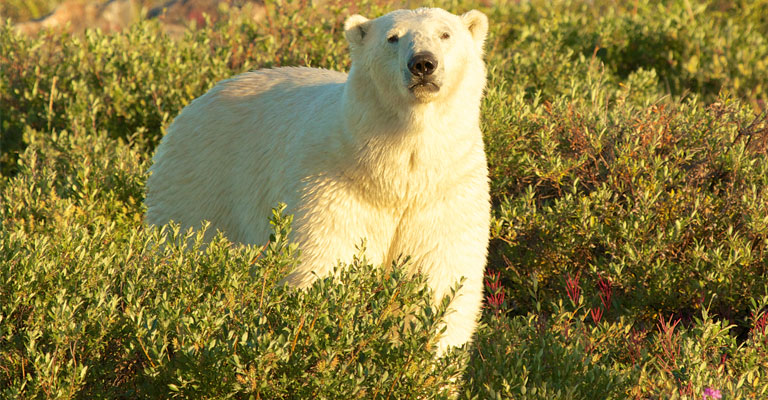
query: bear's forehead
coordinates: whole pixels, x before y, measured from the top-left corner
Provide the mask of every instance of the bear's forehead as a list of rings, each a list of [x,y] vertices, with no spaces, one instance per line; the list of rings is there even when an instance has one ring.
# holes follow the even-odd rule
[[[436,8],[421,8],[413,10],[397,10],[378,18],[377,21],[384,29],[401,28],[410,28],[412,29],[427,28],[434,25],[443,25],[452,26],[458,23],[458,17],[444,10]]]

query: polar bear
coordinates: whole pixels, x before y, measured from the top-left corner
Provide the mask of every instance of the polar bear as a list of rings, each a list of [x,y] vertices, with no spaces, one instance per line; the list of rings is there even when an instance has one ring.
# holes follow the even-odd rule
[[[147,184],[146,222],[157,226],[173,220],[185,227],[199,227],[203,220],[210,221],[209,235],[221,229],[231,241],[256,244],[268,241],[270,209],[283,201],[294,216],[294,239],[301,251],[300,264],[284,281],[291,286],[308,287],[317,277],[328,276],[339,262],[349,262],[364,239],[367,259],[375,265],[388,265],[400,257],[410,256],[410,268],[424,273],[437,301],[463,280],[444,320],[446,329],[438,344],[438,352],[470,341],[482,307],[484,271],[489,237],[490,207],[488,172],[480,127],[480,105],[486,79],[483,46],[488,27],[486,15],[474,9],[458,17],[442,9],[398,10],[372,20],[356,14],[345,20],[345,32],[352,60],[349,74],[321,69],[287,67],[243,73],[220,83],[185,107],[169,128],[156,151]]]

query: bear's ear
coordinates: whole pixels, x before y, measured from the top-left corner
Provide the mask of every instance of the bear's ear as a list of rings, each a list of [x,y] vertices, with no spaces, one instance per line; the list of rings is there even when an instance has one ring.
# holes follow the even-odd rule
[[[481,51],[487,34],[488,28],[488,18],[481,12],[476,10],[472,10],[465,13],[460,17],[465,26],[469,31],[472,37],[478,45]]]
[[[362,42],[366,35],[369,28],[369,19],[357,14],[347,18],[344,25],[345,35],[349,43],[354,46],[362,44]]]

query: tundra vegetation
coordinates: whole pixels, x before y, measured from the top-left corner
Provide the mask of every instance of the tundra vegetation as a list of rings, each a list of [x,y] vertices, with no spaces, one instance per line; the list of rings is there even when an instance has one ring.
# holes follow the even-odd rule
[[[456,13],[479,7],[491,20],[487,54],[489,82],[482,111],[494,206],[485,311],[474,342],[437,360],[430,351],[446,304],[432,309],[421,277],[404,276],[401,268],[371,268],[363,253],[334,280],[321,280],[305,292],[289,292],[275,284],[301,257],[291,241],[290,218],[276,205],[270,242],[238,247],[219,237],[203,251],[183,251],[190,235],[170,225],[161,231],[146,228],[142,223],[145,174],[154,147],[181,108],[220,80],[243,71],[274,66],[305,65],[344,70],[350,65],[340,25],[348,14],[381,15],[397,6],[386,2],[330,2],[321,9],[302,1],[267,2],[267,16],[261,21],[233,18],[189,31],[180,40],[166,37],[156,22],[142,22],[121,33],[18,35],[7,21],[0,33],[0,398],[298,398],[625,399],[763,399],[768,397],[768,30],[767,1],[575,1],[477,2],[463,0],[426,2]]]

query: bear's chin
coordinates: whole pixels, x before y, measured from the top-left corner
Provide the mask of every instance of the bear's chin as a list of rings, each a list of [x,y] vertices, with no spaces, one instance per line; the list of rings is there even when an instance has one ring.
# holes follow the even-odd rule
[[[430,102],[437,98],[438,94],[440,90],[440,87],[434,83],[428,82],[424,83],[419,83],[409,87],[409,90],[417,102],[424,103]]]

